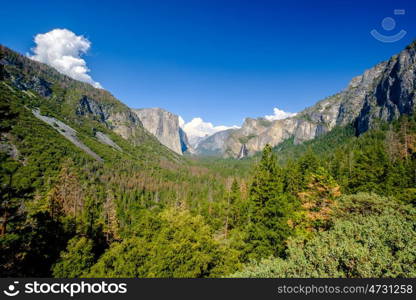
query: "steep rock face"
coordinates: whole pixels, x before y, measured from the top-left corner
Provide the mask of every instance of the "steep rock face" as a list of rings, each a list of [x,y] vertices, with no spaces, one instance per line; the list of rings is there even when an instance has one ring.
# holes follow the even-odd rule
[[[415,71],[416,49],[416,43],[414,42],[397,55],[392,57],[389,61],[381,63],[352,79],[346,89],[335,95],[320,101],[313,106],[305,109],[295,116],[283,120],[269,121],[263,118],[253,119],[247,118],[241,128],[230,133],[222,135],[217,132],[216,143],[204,141],[197,147],[207,152],[216,153],[223,156],[238,157],[242,146],[245,145],[249,155],[262,150],[267,143],[274,146],[293,136],[295,144],[310,140],[331,130],[336,126],[344,126],[348,124],[354,124],[359,135],[372,127],[378,120],[389,121],[396,119],[402,114],[411,114],[415,108],[415,101],[416,75]],[[220,136],[223,140],[219,141]]]
[[[409,46],[398,55],[390,59],[385,65],[376,83],[372,92],[366,95],[363,107],[357,119],[357,129],[359,133],[364,132],[373,126],[374,122],[379,119],[386,121],[397,119],[400,115],[412,112],[415,108],[416,97],[415,93],[416,89],[416,41]]]
[[[165,146],[179,154],[181,154],[189,149],[189,143],[187,140],[186,135],[180,127],[179,124],[179,120],[178,116],[160,108],[148,108],[144,109],[137,109],[133,110],[140,120],[145,128],[151,133]]]
[[[125,139],[128,139],[135,136],[135,128],[142,127],[142,125],[139,119],[130,109],[120,110],[115,110],[112,106],[101,103],[93,99],[86,96],[84,96],[80,99],[76,109],[76,114],[82,116],[87,116],[91,117],[104,124],[113,131],[121,136]]]
[[[15,76],[17,77],[13,78],[13,82],[16,87],[21,90],[32,90],[36,92],[40,95],[44,97],[48,97],[52,94],[51,85],[50,83],[41,78],[34,76],[27,80],[22,76]]]
[[[108,110],[104,108],[101,104],[94,100],[86,96],[84,96],[79,100],[79,104],[76,108],[76,113],[79,115],[85,116],[90,114],[95,116],[100,120],[98,121],[104,122],[108,119],[110,115]]]

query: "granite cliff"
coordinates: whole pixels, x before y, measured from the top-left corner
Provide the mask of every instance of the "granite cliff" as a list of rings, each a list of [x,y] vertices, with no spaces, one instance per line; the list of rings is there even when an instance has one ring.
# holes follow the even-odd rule
[[[173,151],[179,154],[182,154],[187,151],[190,151],[190,146],[185,133],[179,126],[179,117],[172,113],[160,108],[147,108],[143,109],[134,109],[133,111],[137,116],[140,120],[146,130],[147,130],[152,134],[164,145]]]

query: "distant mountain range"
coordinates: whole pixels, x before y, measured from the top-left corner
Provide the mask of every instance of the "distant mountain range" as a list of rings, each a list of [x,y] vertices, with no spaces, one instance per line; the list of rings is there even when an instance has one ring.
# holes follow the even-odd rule
[[[65,119],[80,122],[85,118],[98,122],[111,131],[134,144],[140,143],[154,137],[163,145],[178,154],[208,155],[213,156],[241,158],[255,153],[263,149],[266,144],[275,146],[287,139],[294,138],[294,143],[301,143],[326,133],[338,126],[353,124],[357,134],[361,134],[374,126],[379,120],[388,121],[396,119],[402,114],[410,114],[415,108],[416,69],[416,43],[415,41],[398,54],[366,71],[361,75],[353,78],[345,90],[318,102],[314,105],[289,118],[271,121],[265,118],[246,118],[241,128],[221,131],[201,139],[192,147],[186,133],[180,126],[178,116],[160,108],[131,109],[122,103],[105,90],[94,88],[88,84],[79,82],[59,73],[50,67],[18,54],[3,46],[4,57],[2,61],[14,87],[24,91],[34,91],[42,96],[55,99],[62,117],[61,122],[65,123]],[[55,88],[57,80],[65,88],[72,87],[76,92],[69,95]],[[112,139],[103,132],[96,130],[96,135],[109,144]]]
[[[353,78],[345,90],[318,102],[314,106],[307,108],[296,115],[282,120],[270,121],[264,118],[253,119],[247,118],[241,128],[219,132],[199,143],[195,153],[202,155],[217,155],[227,157],[239,157],[245,151],[251,155],[263,149],[266,144],[274,146],[289,138],[294,138],[294,143],[300,143],[314,138],[328,132],[337,126],[344,126],[348,124],[353,124],[357,134],[361,134],[374,126],[378,120],[389,121],[396,119],[402,114],[411,114],[415,107],[416,70],[416,43],[415,41],[398,54],[366,71],[361,75]]]

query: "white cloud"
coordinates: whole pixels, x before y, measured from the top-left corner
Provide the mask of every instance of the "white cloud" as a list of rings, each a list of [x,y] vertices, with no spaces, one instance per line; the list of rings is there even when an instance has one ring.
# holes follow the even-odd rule
[[[296,114],[297,113],[286,112],[277,108],[274,108],[273,110],[274,114],[272,115],[266,115],[265,118],[266,119],[270,121],[285,119],[289,117],[295,116]]]
[[[46,33],[36,35],[34,41],[37,45],[32,50],[35,55],[29,56],[32,59],[52,66],[60,72],[74,79],[89,83],[97,88],[102,88],[100,84],[92,79],[88,72],[90,71],[87,66],[85,60],[81,56],[87,52],[91,46],[91,42],[82,35],[78,36],[71,31],[66,29],[55,29]]]
[[[180,125],[187,135],[189,141],[192,146],[196,147],[199,142],[205,138],[217,132],[233,128],[240,128],[237,126],[232,126],[230,127],[221,125],[219,126],[215,126],[209,122],[204,122],[202,118],[196,117],[198,118],[193,118],[190,122],[186,123],[185,122],[182,117],[179,117],[179,121]]]

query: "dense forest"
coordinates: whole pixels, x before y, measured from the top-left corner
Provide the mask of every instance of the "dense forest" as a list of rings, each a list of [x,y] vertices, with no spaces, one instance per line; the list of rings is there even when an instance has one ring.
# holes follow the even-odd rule
[[[145,133],[140,134],[141,143],[134,143],[122,138],[94,119],[64,117],[66,122],[77,129],[79,139],[101,157],[101,161],[93,158],[60,135],[57,130],[35,117],[31,110],[38,107],[42,114],[62,119],[70,104],[58,101],[89,93],[89,89],[68,80],[50,87],[52,96],[45,97],[38,90],[18,88],[14,80],[17,70],[1,67],[0,72],[0,206],[0,276],[5,277],[177,277],[181,278],[228,277],[416,277],[416,116],[409,114],[391,122],[380,122],[365,134],[357,135],[353,126],[339,127],[313,140],[297,145],[291,138],[276,147],[267,145],[261,153],[241,160],[179,156],[163,147]],[[123,150],[119,151],[97,141],[93,136],[97,129],[108,134]],[[63,79],[53,73],[48,75],[52,82]],[[30,76],[32,66],[21,76]]]

